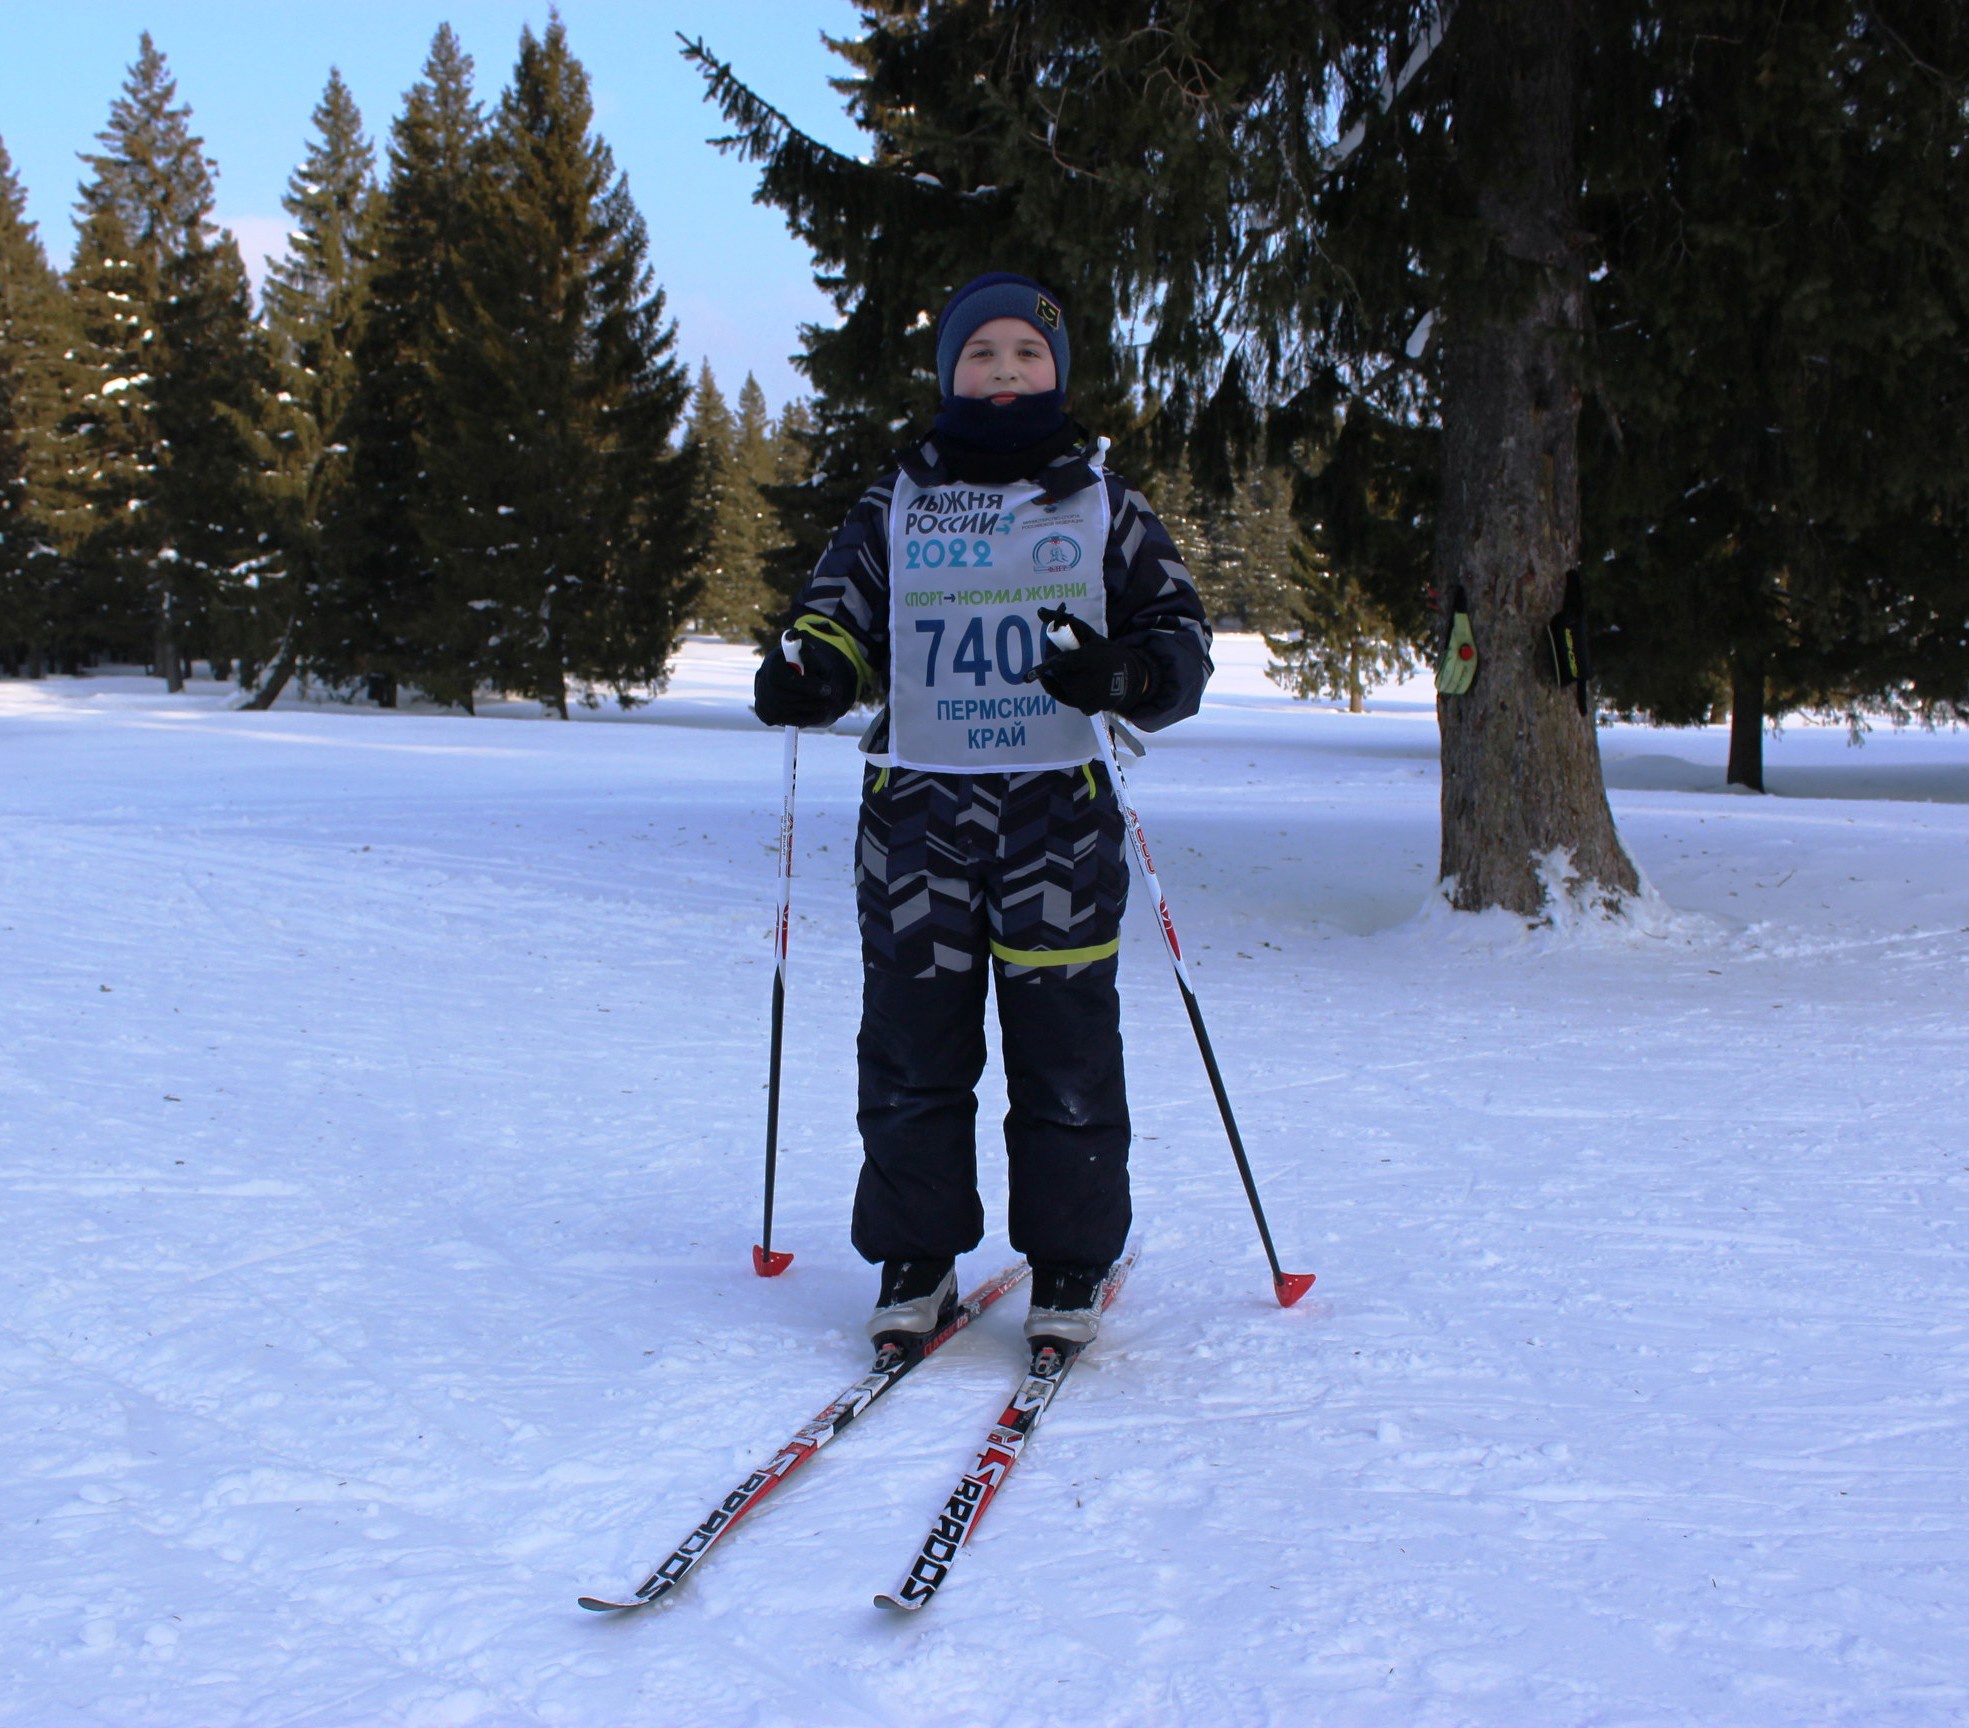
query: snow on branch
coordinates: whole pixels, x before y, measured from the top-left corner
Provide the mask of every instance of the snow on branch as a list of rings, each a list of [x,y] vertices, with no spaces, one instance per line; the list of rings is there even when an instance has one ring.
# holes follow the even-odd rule
[[[738,150],[749,161],[770,160],[789,150],[812,165],[841,175],[877,179],[885,183],[917,188],[926,193],[976,202],[1000,195],[1004,188],[989,185],[969,191],[953,190],[932,172],[911,171],[907,164],[884,166],[846,155],[801,130],[784,113],[760,97],[738,77],[733,67],[715,57],[701,39],[694,40],[677,32],[683,58],[697,66],[709,85],[706,98],[719,106],[725,120],[741,129],[736,135],[710,140],[719,150]]]
[[[1390,76],[1384,73],[1379,89],[1379,111],[1386,114],[1426,65],[1444,39],[1455,8],[1454,0],[1444,0],[1426,25],[1399,73]],[[1362,146],[1366,137],[1368,121],[1364,118],[1355,122],[1334,146],[1325,163],[1328,173],[1334,172]]]

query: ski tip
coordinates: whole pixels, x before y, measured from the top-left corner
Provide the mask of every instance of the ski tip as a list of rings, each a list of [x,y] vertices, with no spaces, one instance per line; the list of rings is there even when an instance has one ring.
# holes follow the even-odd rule
[[[761,1246],[755,1245],[752,1250],[752,1259],[754,1270],[760,1277],[769,1278],[779,1276],[792,1262],[795,1256],[790,1252],[770,1251]]]
[[[885,1610],[898,1611],[914,1611],[922,1606],[922,1602],[905,1600],[890,1592],[880,1592],[873,1597],[874,1605]]]
[[[609,1600],[585,1595],[578,1598],[578,1604],[581,1608],[596,1612],[608,1612],[623,1611],[648,1606],[647,1600],[639,1598],[626,1601]]]
[[[1275,1280],[1275,1292],[1281,1307],[1290,1308],[1312,1287],[1316,1280],[1316,1275],[1280,1273]]]

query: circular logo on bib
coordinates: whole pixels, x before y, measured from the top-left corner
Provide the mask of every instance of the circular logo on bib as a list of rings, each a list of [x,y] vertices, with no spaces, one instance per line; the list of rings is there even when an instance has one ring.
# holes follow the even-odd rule
[[[1053,535],[1040,540],[1033,548],[1032,559],[1035,570],[1046,573],[1059,573],[1074,568],[1081,560],[1081,548],[1075,540],[1061,535]]]

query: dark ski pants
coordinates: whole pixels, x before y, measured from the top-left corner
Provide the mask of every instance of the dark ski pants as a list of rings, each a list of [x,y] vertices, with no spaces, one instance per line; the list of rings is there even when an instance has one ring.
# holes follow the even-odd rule
[[[1011,1246],[1034,1261],[1103,1267],[1121,1254],[1131,1221],[1127,1167],[1130,1136],[1116,985],[1116,951],[1127,886],[1122,819],[1102,769],[971,776],[868,769],[857,842],[856,883],[864,962],[863,1016],[859,1037],[859,1124],[865,1153],[853,1213],[852,1243],[866,1259],[952,1258],[977,1246],[985,1227],[977,1180],[975,1088],[984,1068],[986,995],[995,987],[1009,1104],[1005,1121]]]

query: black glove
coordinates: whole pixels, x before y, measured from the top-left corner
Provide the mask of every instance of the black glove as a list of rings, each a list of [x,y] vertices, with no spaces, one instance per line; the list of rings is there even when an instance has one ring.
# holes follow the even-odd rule
[[[768,726],[812,727],[831,724],[852,706],[857,692],[857,679],[852,664],[840,650],[804,632],[799,637],[800,666],[788,661],[783,643],[776,643],[755,673],[755,713]]]
[[[1593,676],[1580,570],[1576,567],[1568,573],[1564,586],[1562,610],[1549,621],[1547,632],[1556,681],[1560,688],[1571,686],[1574,690],[1579,711],[1584,716],[1592,712],[1589,682]]]
[[[1078,644],[1070,650],[1049,652],[1027,675],[1028,682],[1036,678],[1048,694],[1061,703],[1089,715],[1110,712],[1126,714],[1147,695],[1153,680],[1153,664],[1146,652],[1117,645],[1063,608],[1040,610],[1040,621],[1049,631],[1065,624]]]

